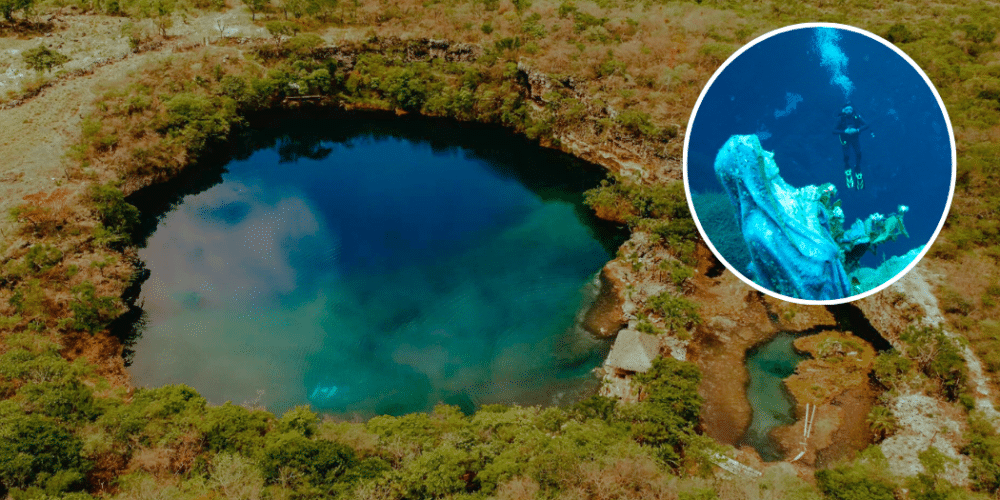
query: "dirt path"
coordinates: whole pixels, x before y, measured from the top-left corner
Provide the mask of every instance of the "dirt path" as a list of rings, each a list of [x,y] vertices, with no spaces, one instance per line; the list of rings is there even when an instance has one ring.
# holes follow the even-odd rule
[[[222,35],[263,37],[267,32],[250,22],[249,15],[237,8],[226,12],[205,14],[171,30],[172,39],[157,50],[129,55],[122,60],[98,67],[90,74],[64,79],[45,89],[37,96],[18,106],[0,111],[0,222],[0,229],[7,231],[11,224],[5,215],[27,195],[51,190],[65,183],[66,168],[69,164],[66,154],[80,136],[82,119],[90,113],[94,100],[103,93],[127,84],[130,74],[150,63],[171,53],[176,47],[217,39]],[[122,41],[103,16],[75,16],[68,23],[71,27],[43,38],[49,45],[58,46],[66,45],[64,52],[79,56],[78,62],[92,64],[97,61],[68,46],[76,40],[84,41],[78,32],[80,26],[89,23],[104,29],[85,42],[95,54],[113,55]],[[40,38],[30,41],[2,39],[7,54],[14,53],[24,47],[39,43]],[[105,36],[104,45],[95,42],[93,38]],[[16,70],[15,63],[9,59],[5,64]],[[67,69],[77,69],[75,64],[67,63]]]

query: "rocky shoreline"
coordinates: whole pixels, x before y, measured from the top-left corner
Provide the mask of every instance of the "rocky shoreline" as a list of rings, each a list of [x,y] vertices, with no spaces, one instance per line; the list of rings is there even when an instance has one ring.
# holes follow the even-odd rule
[[[773,430],[772,435],[787,456],[784,461],[765,464],[751,447],[738,448],[734,458],[759,469],[791,462],[803,477],[811,477],[810,471],[849,458],[876,441],[866,418],[883,390],[871,382],[872,362],[876,353],[871,342],[883,349],[902,346],[899,335],[912,320],[942,321],[922,263],[907,276],[884,291],[849,306],[805,306],[776,300],[757,292],[727,271],[712,275],[717,263],[705,247],[699,246],[697,273],[685,283],[685,294],[699,304],[704,321],[687,341],[662,333],[659,340],[661,354],[696,362],[704,376],[699,392],[705,399],[702,415],[703,432],[723,445],[738,446],[751,420],[751,410],[745,394],[748,376],[744,363],[746,352],[782,331],[797,334],[796,348],[817,357],[821,341],[828,339],[839,346],[831,354],[849,362],[813,359],[800,364],[796,374],[786,381],[796,402],[797,423]],[[967,484],[968,457],[960,454],[957,445],[965,422],[946,402],[914,394],[899,397],[889,404],[901,424],[898,433],[881,444],[894,474],[911,477],[921,471],[915,455],[933,444],[960,465],[949,471],[949,480],[956,484]],[[638,231],[621,248],[634,256],[632,263],[620,256],[606,265],[601,275],[604,285],[591,323],[603,326],[606,332],[618,325],[634,329],[645,300],[669,286],[663,276],[655,272],[637,270],[634,261],[643,269],[656,269],[658,263],[672,258],[667,251],[649,244],[649,235]],[[633,401],[629,376],[604,369],[602,394]],[[929,431],[926,413],[905,402],[919,396],[949,432],[940,437]],[[988,384],[981,380],[972,384],[978,389],[977,405],[990,414]],[[803,438],[807,403],[814,415],[808,440]],[[973,367],[976,357],[966,348],[966,358]],[[864,338],[848,333],[853,330]]]
[[[602,291],[586,320],[594,330],[612,336],[624,328],[637,329],[641,311],[649,298],[666,290],[677,291],[698,304],[703,321],[686,340],[671,334],[660,334],[660,353],[695,362],[705,375],[699,392],[707,399],[702,411],[703,432],[721,443],[737,446],[751,419],[745,392],[747,374],[744,365],[745,352],[780,331],[799,333],[837,330],[837,320],[828,308],[784,303],[758,293],[721,267],[704,245],[697,244],[695,274],[678,287],[663,274],[660,264],[677,261],[668,249],[654,243],[650,233],[636,230],[622,247],[622,255],[608,263],[601,273]],[[604,139],[582,127],[557,129],[543,143],[647,185],[681,178],[681,162],[676,139],[660,145],[620,134]],[[857,302],[865,317],[884,339],[899,347],[899,332],[918,317],[935,323],[943,322],[926,270],[930,264],[922,262],[904,279],[880,293]],[[857,384],[819,402],[817,432],[802,463],[822,466],[855,450],[863,441],[863,420],[859,420],[874,399],[874,389]],[[928,445],[943,446],[935,433],[928,432],[914,402],[923,398],[942,408],[947,405],[923,395],[907,394],[892,403],[903,429],[882,445],[896,473],[913,475],[916,453]],[[465,61],[477,58],[477,48],[436,40],[379,40],[325,48],[329,57],[350,66],[362,52],[400,54],[403,61],[426,61],[437,57]],[[64,337],[64,356],[94,359],[102,365],[102,374],[127,388],[129,379],[121,357],[123,346],[105,333],[92,337],[80,332]],[[518,63],[517,69],[524,95],[536,111],[547,106],[545,95],[553,88],[569,89],[585,104],[592,116],[613,117],[617,111],[591,102],[577,81],[556,79]],[[971,379],[976,391],[976,405],[989,414],[996,414],[990,401],[989,387],[980,371]],[[129,179],[122,188],[126,195],[167,180],[172,174]],[[359,108],[322,101],[285,100],[279,108],[292,111],[308,106],[330,106],[346,112]],[[607,393],[628,396],[628,378],[605,372]],[[801,421],[774,434],[791,451],[803,425]],[[963,428],[958,416],[941,410],[952,433],[958,436]],[[750,464],[755,461],[752,451],[745,450],[738,455]],[[804,416],[805,396],[798,401],[797,415]],[[971,368],[978,365],[968,348],[965,352]],[[950,456],[960,456],[954,445],[945,452]],[[123,297],[130,310],[136,304]],[[378,109],[387,113],[398,113],[396,109]],[[968,480],[957,476],[957,485]]]

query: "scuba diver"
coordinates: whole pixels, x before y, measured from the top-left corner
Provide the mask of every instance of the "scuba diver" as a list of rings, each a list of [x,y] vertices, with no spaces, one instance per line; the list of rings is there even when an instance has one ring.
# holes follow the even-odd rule
[[[839,135],[840,142],[843,150],[847,188],[851,190],[856,184],[859,191],[865,187],[861,170],[861,153],[859,137],[861,132],[867,129],[869,125],[856,113],[849,102],[841,111],[838,116],[839,120],[833,133]],[[853,176],[849,160],[849,153],[852,148],[855,156],[855,166]]]

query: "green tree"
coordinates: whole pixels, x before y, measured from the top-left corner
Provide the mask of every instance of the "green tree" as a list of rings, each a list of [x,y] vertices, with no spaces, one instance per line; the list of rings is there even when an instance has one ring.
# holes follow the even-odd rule
[[[871,431],[875,434],[877,439],[880,441],[892,435],[896,430],[898,425],[895,417],[892,413],[890,409],[884,406],[873,406],[867,417],[867,422]]]
[[[122,191],[112,184],[107,184],[96,184],[91,187],[89,192],[90,200],[101,222],[100,231],[95,231],[95,237],[100,233],[105,242],[111,245],[131,242],[132,233],[139,223],[140,213],[136,207],[126,202]]]
[[[833,468],[816,471],[815,476],[819,489],[831,500],[895,500],[895,484],[888,478],[887,469],[887,461],[879,448],[873,446],[861,453],[858,459],[853,462],[839,465]]]
[[[701,379],[701,374],[697,366],[689,362],[676,360],[670,356],[654,360],[652,368],[647,372],[636,375],[634,379],[645,398],[637,405],[619,405],[619,411],[624,419],[631,422],[633,435],[639,443],[654,447],[663,461],[674,466],[679,466],[683,445],[698,425],[701,406],[705,400],[696,392]]]
[[[445,445],[431,450],[425,451],[415,459],[409,462],[405,468],[399,473],[400,480],[407,492],[407,497],[418,498],[441,498],[462,492],[467,486],[466,478],[471,476],[471,469],[476,465],[477,457],[467,451],[458,449],[452,445]]]
[[[284,38],[289,37],[301,31],[301,27],[296,23],[289,21],[284,21],[276,20],[265,23],[265,27],[269,33],[274,39],[276,45],[281,46]]]
[[[208,408],[204,419],[199,423],[199,427],[203,434],[206,446],[210,450],[250,454],[255,450],[259,450],[264,442],[264,437],[270,429],[274,417],[270,414],[262,411],[252,411],[228,402],[222,406]]]
[[[647,305],[649,311],[657,313],[662,317],[666,327],[670,330],[681,333],[685,332],[693,326],[700,324],[702,320],[698,312],[698,305],[685,297],[668,292],[664,292],[649,298]]]
[[[114,297],[108,296],[98,296],[94,285],[88,280],[72,288],[74,301],[70,304],[70,308],[74,315],[70,324],[74,329],[88,332],[93,334],[104,329],[117,313],[116,301]]]
[[[325,440],[311,440],[294,431],[285,433],[273,432],[267,435],[260,462],[265,479],[271,482],[277,482],[283,478],[298,479],[314,486],[325,485],[332,485],[342,479],[345,473],[357,463],[354,451],[345,445]]]
[[[955,465],[958,461],[945,455],[935,447],[931,446],[918,454],[918,458],[925,471],[908,481],[908,485],[915,500],[949,500],[957,489],[942,478],[948,467]]]
[[[206,408],[206,401],[193,389],[184,385],[169,385],[154,389],[137,389],[134,394],[130,403],[112,404],[97,421],[116,441],[132,444],[139,443],[149,446],[171,441],[181,435],[189,434],[205,421],[214,416]]]
[[[69,61],[68,57],[47,47],[43,44],[33,49],[26,50],[22,55],[23,60],[27,66],[39,73],[50,71],[53,67],[57,67],[62,65]]]
[[[310,410],[308,406],[297,406],[284,414],[278,422],[277,428],[278,432],[297,432],[305,437],[311,437],[316,433],[319,423],[319,415]]]
[[[139,5],[139,16],[152,19],[160,33],[161,37],[166,38],[168,29],[173,26],[173,16],[180,6],[176,0],[143,0]]]
[[[522,13],[526,10],[530,8],[532,4],[532,0],[511,0],[518,14]]]
[[[969,474],[975,488],[980,491],[995,495],[1000,491],[1000,436],[990,419],[979,412],[974,410],[969,417],[969,430],[965,437],[968,442],[962,449],[962,453],[968,455],[972,460]]]
[[[81,486],[83,474],[90,464],[81,458],[82,442],[69,431],[47,418],[37,415],[28,415],[10,407],[13,403],[2,402],[6,408],[0,409],[0,471],[0,490],[33,486],[40,486],[58,490],[54,494]]]
[[[95,419],[100,413],[92,394],[92,390],[84,385],[78,380],[72,380],[67,383],[59,382],[46,382],[24,385],[18,392],[18,397],[27,401],[27,407],[34,413],[38,413],[67,422],[89,421]]]
[[[905,352],[909,358],[914,360],[926,375],[940,384],[944,394],[950,401],[955,401],[966,388],[968,372],[961,347],[956,340],[946,335],[940,326],[934,327],[922,325],[909,327],[900,335],[900,339],[907,345]]]
[[[264,11],[270,3],[269,0],[243,0],[244,4],[246,5],[252,16],[252,21],[255,21],[255,17],[256,13]]]
[[[3,14],[5,19],[9,22],[13,22],[13,13],[19,10],[21,11],[26,18],[34,5],[35,0],[0,0],[0,10]]]
[[[913,362],[905,357],[903,357],[899,351],[892,349],[892,350],[881,353],[875,358],[873,372],[876,378],[882,385],[888,389],[897,389],[904,379],[904,375],[912,368]]]

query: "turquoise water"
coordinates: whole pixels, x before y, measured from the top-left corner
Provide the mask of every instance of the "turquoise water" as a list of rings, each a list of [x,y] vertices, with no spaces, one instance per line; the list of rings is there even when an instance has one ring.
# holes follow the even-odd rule
[[[130,369],[136,385],[189,384],[213,402],[259,403],[276,412],[304,403],[329,413],[360,417],[427,410],[440,401],[470,409],[485,403],[558,404],[585,395],[597,385],[590,370],[600,364],[609,346],[580,328],[579,317],[596,294],[594,275],[611,257],[621,237],[594,219],[582,204],[582,191],[597,184],[603,175],[598,169],[492,129],[465,128],[434,121],[351,119],[273,121],[232,141],[224,169],[195,180],[156,223],[139,254],[151,272],[139,298],[148,316]]]
[[[808,357],[795,352],[793,345],[795,337],[787,333],[779,333],[775,338],[762,345],[747,352],[745,363],[749,373],[749,384],[747,388],[747,396],[753,412],[751,423],[742,441],[756,449],[765,461],[775,461],[783,458],[780,449],[769,436],[770,431],[777,427],[793,424],[795,420],[795,405],[784,384],[784,379],[793,374],[798,363]]]

